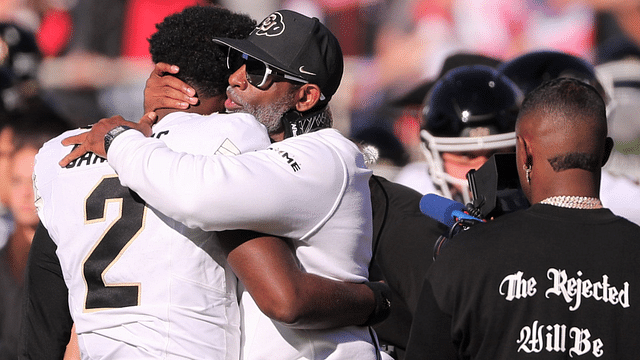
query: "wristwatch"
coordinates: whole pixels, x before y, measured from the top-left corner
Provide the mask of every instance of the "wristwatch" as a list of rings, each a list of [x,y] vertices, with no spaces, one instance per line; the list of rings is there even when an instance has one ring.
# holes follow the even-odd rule
[[[375,299],[375,308],[367,320],[362,326],[371,326],[380,323],[388,317],[391,311],[392,292],[390,287],[385,283],[377,281],[375,282],[365,282],[364,284],[367,286],[373,291]]]
[[[113,140],[119,135],[125,131],[131,129],[131,127],[125,125],[121,125],[112,129],[105,134],[104,139],[104,143],[105,153],[109,151],[108,150]]]

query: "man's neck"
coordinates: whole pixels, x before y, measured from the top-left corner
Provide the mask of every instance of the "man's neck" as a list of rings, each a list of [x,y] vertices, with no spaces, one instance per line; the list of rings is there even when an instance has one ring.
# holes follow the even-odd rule
[[[271,138],[272,142],[277,142],[281,141],[285,139],[284,133],[283,131],[281,132],[276,133],[272,134],[269,134],[270,138]]]
[[[158,117],[158,121],[162,120],[165,116],[169,114],[181,110],[171,109],[158,109],[154,111],[156,113]]]
[[[559,196],[574,196],[595,198],[599,198],[600,174],[572,169],[573,170],[567,170],[561,174],[556,173],[554,177],[549,176],[548,179],[532,178],[532,190],[533,190],[531,202],[537,203],[547,198]],[[534,184],[535,181],[544,181],[544,184]],[[573,173],[571,176],[569,172]]]

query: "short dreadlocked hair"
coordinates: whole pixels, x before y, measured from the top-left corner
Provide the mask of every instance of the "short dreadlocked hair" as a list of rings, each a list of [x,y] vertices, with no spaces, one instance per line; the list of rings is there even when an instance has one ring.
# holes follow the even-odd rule
[[[228,85],[228,79],[230,72],[226,65],[227,48],[212,42],[213,37],[224,37],[240,39],[246,38],[256,25],[255,21],[246,15],[234,13],[226,9],[216,6],[196,6],[187,8],[180,12],[166,17],[162,22],[156,25],[157,30],[149,40],[152,59],[154,63],[162,62],[179,66],[180,72],[175,76],[195,88],[199,96],[206,98],[224,94]]]

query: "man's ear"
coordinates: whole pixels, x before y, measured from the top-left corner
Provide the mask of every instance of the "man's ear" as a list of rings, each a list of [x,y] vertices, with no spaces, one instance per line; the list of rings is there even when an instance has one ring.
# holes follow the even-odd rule
[[[298,101],[296,103],[296,110],[300,112],[305,112],[315,107],[318,103],[322,95],[319,86],[312,84],[305,84],[301,86],[297,93],[298,97]]]
[[[608,160],[609,157],[612,151],[614,146],[614,142],[612,138],[611,137],[607,137],[605,143],[605,150],[601,166],[604,166]]]
[[[530,149],[526,140],[521,136],[516,136],[516,149],[518,149],[517,154],[517,158],[516,160],[519,167],[523,165],[528,166],[532,165],[532,157],[530,153]]]

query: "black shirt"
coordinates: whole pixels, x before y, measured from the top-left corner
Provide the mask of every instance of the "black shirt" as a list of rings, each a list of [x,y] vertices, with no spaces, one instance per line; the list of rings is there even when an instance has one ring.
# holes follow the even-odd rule
[[[412,189],[373,175],[369,183],[372,197],[374,254],[370,278],[374,280],[384,279],[393,291],[391,313],[387,319],[374,327],[381,343],[394,347],[398,359],[402,359],[407,341],[415,307],[417,303],[424,277],[432,261],[434,245],[440,234],[446,234],[448,230],[445,226],[423,214],[418,207],[423,195]]]
[[[406,359],[597,359],[636,359],[640,351],[640,307],[637,303],[640,298],[640,227],[612,213],[607,209],[579,210],[537,204],[528,209],[509,214],[454,236],[431,267],[425,281],[411,332]]]

